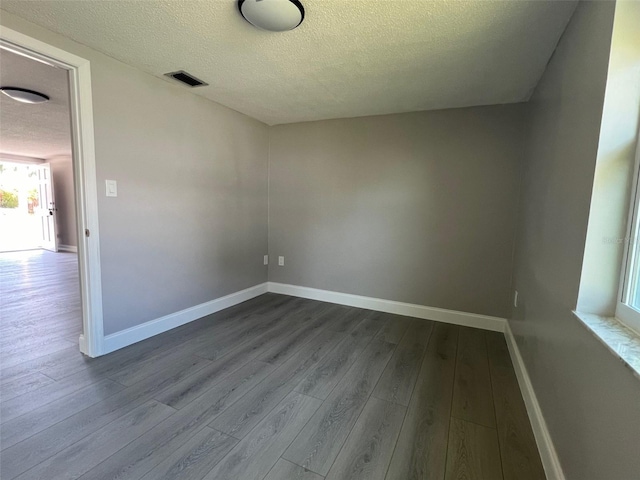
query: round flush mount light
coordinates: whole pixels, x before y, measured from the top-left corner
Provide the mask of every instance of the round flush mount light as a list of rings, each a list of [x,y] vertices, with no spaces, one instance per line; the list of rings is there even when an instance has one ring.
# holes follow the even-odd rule
[[[33,104],[43,103],[49,101],[49,97],[47,95],[31,90],[21,88],[17,87],[0,87],[1,92],[14,100],[22,103]]]
[[[292,30],[301,24],[304,18],[304,8],[298,0],[239,0],[238,5],[241,14],[248,22],[257,27],[265,30],[278,32]]]

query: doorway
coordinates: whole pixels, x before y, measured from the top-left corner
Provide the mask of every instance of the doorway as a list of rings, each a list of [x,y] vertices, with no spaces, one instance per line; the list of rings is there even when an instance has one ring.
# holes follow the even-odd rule
[[[7,368],[50,355],[78,350],[82,324],[77,252],[58,252],[64,223],[76,224],[74,203],[71,128],[68,74],[66,70],[2,49],[0,53],[0,84],[3,93],[0,97],[0,267],[2,271],[0,312],[2,335],[0,350],[3,367]],[[62,187],[70,191],[71,199],[59,208],[56,196],[66,197]],[[20,95],[23,91],[42,93],[26,102]],[[77,249],[75,234],[72,240],[67,239],[67,249]]]
[[[103,353],[102,293],[101,285],[99,235],[97,208],[97,192],[93,130],[93,119],[90,64],[88,60],[3,26],[0,30],[0,53],[5,54],[10,53],[55,69],[63,73],[68,82],[65,88],[69,99],[66,124],[70,130],[71,148],[70,155],[66,155],[67,162],[71,165],[72,193],[68,197],[75,208],[75,219],[70,222],[77,241],[77,246],[67,245],[70,251],[76,250],[77,273],[79,286],[79,305],[81,321],[80,333],[77,343],[81,352],[93,358]],[[46,200],[40,220],[42,229],[47,228],[51,234],[48,245],[52,250],[60,250],[58,222],[51,223],[55,216],[60,210],[60,200]],[[20,163],[41,164],[48,163],[44,157],[35,154],[27,155],[10,152],[1,156]],[[52,161],[49,172],[54,180],[50,193],[55,197],[56,192],[54,164]],[[43,256],[60,254],[46,252],[42,250]],[[4,149],[4,141],[0,145]]]
[[[36,165],[28,165],[17,164],[0,160],[0,253],[38,249],[46,243],[42,237],[41,221],[39,213],[40,207],[37,177],[38,173]],[[0,145],[2,141],[2,135],[0,135]]]
[[[30,163],[22,164],[0,159],[0,253],[39,249],[43,249],[54,252],[62,251],[77,252],[77,236],[75,230],[75,217],[72,163],[69,155],[68,159],[58,158],[42,163]],[[0,128],[0,146],[5,133],[4,128]]]

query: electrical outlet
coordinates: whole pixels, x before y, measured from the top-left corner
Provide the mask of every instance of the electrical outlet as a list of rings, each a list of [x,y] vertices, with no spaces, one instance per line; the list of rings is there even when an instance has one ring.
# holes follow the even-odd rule
[[[278,259],[278,265],[280,266],[284,266],[285,262],[284,256],[279,256]]]
[[[263,259],[264,265],[268,265],[268,255],[264,255],[264,261]]]
[[[514,297],[514,302],[513,300],[514,306],[514,307],[518,307],[518,292],[519,291],[515,290]]]

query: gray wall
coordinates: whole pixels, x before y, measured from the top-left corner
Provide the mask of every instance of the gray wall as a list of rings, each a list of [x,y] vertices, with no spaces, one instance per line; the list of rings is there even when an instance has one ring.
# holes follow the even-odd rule
[[[611,2],[580,2],[574,15],[530,103],[530,133],[520,216],[522,220],[517,245],[515,286],[520,294],[520,302],[510,322],[567,478],[571,480],[606,479],[625,480],[638,477],[640,470],[640,382],[597,340],[582,326],[572,313],[577,301],[602,114],[615,3]]]
[[[1,24],[87,59],[91,61],[99,210],[104,321],[105,333],[110,334],[266,281],[267,270],[262,261],[267,251],[267,192],[268,126],[246,116],[192,94],[185,88],[154,77],[2,11]],[[118,180],[118,198],[105,198],[105,179]]]
[[[510,285],[516,209],[520,175],[523,105],[512,105],[449,110],[293,124],[272,127],[270,136],[269,219],[270,281],[286,283],[449,309],[504,317],[509,313]],[[277,267],[277,258],[285,255],[285,267]]]
[[[77,236],[75,212],[74,182],[73,177],[73,166],[71,156],[61,156],[46,160],[51,164],[51,173],[53,181],[55,201],[57,210],[56,215],[56,222],[58,241],[60,245],[69,246],[77,246]]]

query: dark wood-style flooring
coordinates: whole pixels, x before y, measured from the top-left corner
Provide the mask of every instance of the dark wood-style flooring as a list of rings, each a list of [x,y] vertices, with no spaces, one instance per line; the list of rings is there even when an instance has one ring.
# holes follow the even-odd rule
[[[0,421],[0,477],[4,480],[47,479],[242,480],[337,479],[362,480],[456,479],[525,480],[545,477],[505,341],[501,334],[269,293],[95,360],[84,357],[77,350],[80,321],[75,254],[0,254],[2,359]]]

